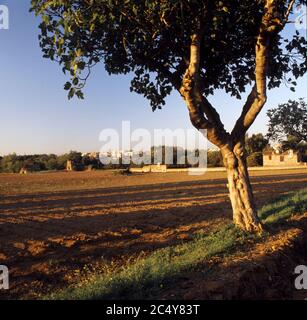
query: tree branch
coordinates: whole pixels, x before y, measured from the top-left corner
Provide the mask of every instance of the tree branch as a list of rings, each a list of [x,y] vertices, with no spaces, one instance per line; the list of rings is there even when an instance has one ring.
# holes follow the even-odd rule
[[[195,128],[199,130],[203,129],[207,129],[207,137],[211,142],[220,147],[227,143],[226,142],[228,136],[217,112],[209,102],[202,94],[200,74],[200,48],[202,32],[200,31],[191,36],[190,55],[190,60],[189,65],[184,75],[179,91],[186,103],[188,108],[191,122]]]
[[[227,135],[227,133],[222,122],[218,113],[216,110],[208,100],[205,96],[202,95],[202,99],[201,110],[206,116],[211,123],[215,125],[215,127],[226,135]]]
[[[266,0],[264,12],[260,26],[255,48],[255,84],[243,108],[242,112],[235,125],[232,131],[231,136],[234,141],[239,141],[241,137],[245,134],[254,121],[264,105],[267,99],[267,85],[266,80],[267,76],[268,62],[270,51],[270,46],[271,40],[277,32],[283,29],[283,24],[278,15],[276,4],[277,0]],[[290,12],[294,1],[291,2],[285,17],[286,19]]]
[[[283,23],[283,27],[285,26],[288,21],[289,16],[294,5],[295,1],[296,0],[291,0],[288,7],[287,11],[285,15]]]

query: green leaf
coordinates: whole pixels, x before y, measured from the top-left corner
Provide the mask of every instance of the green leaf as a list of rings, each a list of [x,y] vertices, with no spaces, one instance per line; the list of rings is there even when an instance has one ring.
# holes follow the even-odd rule
[[[76,96],[80,99],[84,99],[84,96],[83,91],[82,93],[79,89],[76,93]]]
[[[77,77],[73,79],[73,85],[76,85],[74,86],[78,85],[79,81],[78,77]]]
[[[71,88],[68,95],[68,99],[72,99],[75,93],[75,89],[73,88]]]
[[[70,82],[66,82],[64,86],[65,91],[66,90],[70,90],[71,86],[72,86]]]

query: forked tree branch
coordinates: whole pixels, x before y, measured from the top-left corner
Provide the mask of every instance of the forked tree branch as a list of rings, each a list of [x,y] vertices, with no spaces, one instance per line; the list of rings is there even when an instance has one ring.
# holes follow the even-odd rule
[[[192,123],[197,129],[210,129],[211,136],[216,136],[219,130],[220,134],[225,136],[230,134],[227,134],[221,121],[219,115],[215,109],[210,103],[200,92],[203,92],[199,89],[197,93],[196,93],[201,101],[198,108],[194,108],[194,112],[189,112]],[[140,55],[137,58],[142,59],[147,61],[147,65],[152,68],[157,70],[167,78],[177,91],[181,93],[182,86],[182,82],[180,77],[176,73],[172,73],[169,69],[162,64],[153,59],[151,60],[146,60],[144,56]],[[187,70],[192,70],[192,74],[196,75],[199,71],[199,62],[196,61],[194,56],[194,64],[190,62]],[[194,47],[192,51],[191,49],[191,54],[197,53]],[[194,44],[191,45],[194,46]]]
[[[277,6],[277,0],[266,0],[264,15],[263,15],[255,48],[255,84],[242,110],[242,112],[233,129],[231,135],[232,139],[236,142],[240,140],[245,134],[254,121],[264,105],[267,98],[267,84],[266,84],[269,54],[270,54],[270,46],[271,40],[277,32],[280,32],[283,28],[293,7],[295,1],[291,0],[285,15],[282,20],[278,17]]]
[[[217,112],[209,102],[202,94],[200,72],[200,49],[202,32],[200,31],[192,35],[190,49],[190,60],[189,65],[184,75],[181,86],[179,91],[186,103],[189,111],[190,119],[194,127],[199,130],[206,129],[208,140],[221,148],[226,142],[228,135],[224,128],[224,127]]]

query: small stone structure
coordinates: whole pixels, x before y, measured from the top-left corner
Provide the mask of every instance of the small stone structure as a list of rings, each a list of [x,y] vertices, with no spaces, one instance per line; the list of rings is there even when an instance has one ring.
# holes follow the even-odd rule
[[[66,170],[69,171],[74,171],[73,165],[73,161],[71,160],[67,160],[66,166]]]
[[[283,166],[297,166],[304,165],[303,161],[302,160],[302,154],[300,151],[296,151],[291,149],[284,152],[281,152],[277,150],[263,152],[263,166],[269,167],[278,166],[282,167]]]
[[[23,167],[22,167],[19,173],[23,175],[28,173],[28,172],[27,168]]]

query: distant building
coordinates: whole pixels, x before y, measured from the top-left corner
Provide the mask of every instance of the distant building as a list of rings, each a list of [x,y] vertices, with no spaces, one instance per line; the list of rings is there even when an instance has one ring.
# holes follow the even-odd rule
[[[22,167],[19,173],[23,175],[28,173],[28,171],[26,167]]]
[[[74,170],[73,165],[73,161],[71,160],[67,160],[66,166],[66,170],[69,171],[73,171]]]
[[[267,151],[263,152],[263,166],[268,166],[266,167],[273,166],[297,166],[304,165],[303,158],[303,152],[299,151],[296,151],[292,149],[282,152],[277,149],[272,150],[274,151]]]

